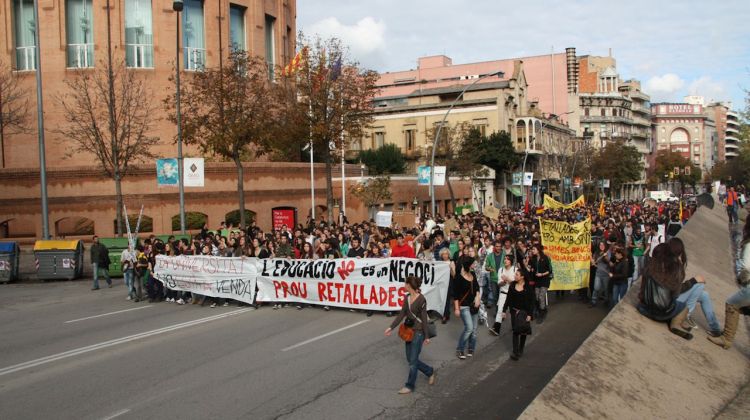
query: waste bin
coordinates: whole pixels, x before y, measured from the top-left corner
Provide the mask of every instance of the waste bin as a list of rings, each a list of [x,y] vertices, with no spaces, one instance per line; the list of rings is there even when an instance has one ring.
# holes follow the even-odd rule
[[[180,241],[183,239],[190,241],[188,242],[192,241],[192,236],[188,234],[182,235],[184,234],[177,234],[173,235],[158,235],[155,237],[165,243],[167,243],[170,236],[174,236],[175,240],[176,241]]]
[[[107,248],[110,261],[110,264],[108,268],[110,276],[117,277],[122,277],[123,273],[121,263],[122,252],[128,247],[128,238],[99,238],[99,242]]]
[[[18,279],[19,263],[20,250],[17,242],[0,242],[0,283],[14,281]]]
[[[37,275],[40,280],[64,279],[71,280],[81,277],[83,273],[83,253],[84,249],[82,241],[78,240],[40,240],[35,243],[34,249],[37,271]]]

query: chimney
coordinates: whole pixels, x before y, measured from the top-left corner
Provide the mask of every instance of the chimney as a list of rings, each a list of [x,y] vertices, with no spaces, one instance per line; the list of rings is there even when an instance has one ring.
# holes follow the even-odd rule
[[[576,93],[578,89],[579,67],[576,58],[576,51],[574,47],[566,48],[565,52],[566,52],[567,83],[567,93]]]

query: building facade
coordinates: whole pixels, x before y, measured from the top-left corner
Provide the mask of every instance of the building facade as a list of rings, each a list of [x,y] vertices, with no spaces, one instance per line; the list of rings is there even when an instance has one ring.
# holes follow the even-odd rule
[[[6,30],[0,32],[0,61],[10,66],[22,89],[28,93],[31,128],[30,132],[4,137],[2,146],[4,168],[39,168],[36,125],[36,102],[35,71],[40,67],[42,73],[47,165],[51,168],[81,166],[90,157],[78,155],[73,159],[67,157],[72,144],[54,130],[65,122],[59,99],[67,90],[66,81],[80,72],[91,72],[104,66],[108,58],[108,35],[115,65],[120,62],[143,78],[157,105],[152,134],[161,140],[152,150],[157,156],[170,157],[177,155],[174,143],[177,128],[166,117],[160,102],[176,90],[170,78],[173,74],[177,49],[176,16],[170,0],[39,0],[39,24],[34,21],[33,0],[6,0],[0,6],[0,18]],[[205,67],[214,67],[227,58],[232,47],[265,57],[270,69],[288,62],[294,55],[296,35],[296,0],[185,0],[180,19],[179,59],[184,78]],[[41,63],[36,63],[34,35],[35,28],[39,28]]]
[[[739,149],[740,145],[739,132],[740,128],[739,115],[736,111],[728,110],[726,112],[726,120],[724,152],[727,160],[733,159],[739,155]]]
[[[652,115],[653,137],[655,144],[655,152],[662,150],[668,150],[680,154],[702,169],[704,173],[711,169],[709,165],[713,154],[710,133],[707,122],[708,118],[702,105],[685,103],[659,103],[651,105]]]

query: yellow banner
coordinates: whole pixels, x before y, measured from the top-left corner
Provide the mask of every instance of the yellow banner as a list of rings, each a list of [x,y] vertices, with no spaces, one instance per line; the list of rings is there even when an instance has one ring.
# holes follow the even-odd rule
[[[564,204],[545,194],[544,197],[544,209],[570,209],[585,206],[585,200],[583,195],[579,196],[576,200],[569,204]]]
[[[554,277],[551,282],[550,290],[575,290],[588,287],[590,277],[591,243],[591,219],[587,217],[585,221],[574,224],[559,221],[540,219],[540,231],[545,254],[550,257],[552,264]]]

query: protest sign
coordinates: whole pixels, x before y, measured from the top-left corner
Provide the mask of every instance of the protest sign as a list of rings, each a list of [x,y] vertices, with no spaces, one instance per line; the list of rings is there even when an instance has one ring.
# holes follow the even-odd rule
[[[405,294],[404,282],[407,276],[414,275],[422,279],[421,292],[427,300],[427,309],[436,311],[440,313],[444,310],[449,280],[449,264],[441,261],[426,261],[404,258],[370,259],[346,258],[342,259],[297,260],[281,259],[257,259],[258,269],[257,285],[258,289],[258,302],[292,302],[369,310],[390,311],[400,311]]]
[[[191,292],[207,296],[232,299],[248,303],[253,303],[257,273],[256,258],[231,258],[207,256],[186,256],[169,257],[158,254],[154,270],[154,277],[170,289],[174,290]]]
[[[574,290],[588,287],[590,274],[591,254],[591,219],[587,217],[585,221],[574,224],[558,221],[540,219],[540,231],[545,254],[551,259],[554,276],[549,290]]]
[[[378,227],[390,227],[392,223],[392,217],[393,213],[389,211],[378,211],[376,215],[376,223]]]
[[[564,204],[545,194],[544,199],[543,205],[545,209],[553,209],[551,210],[560,209],[570,209],[585,206],[585,200],[583,195],[579,196],[576,200],[569,204]]]

